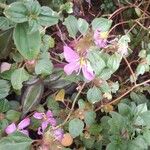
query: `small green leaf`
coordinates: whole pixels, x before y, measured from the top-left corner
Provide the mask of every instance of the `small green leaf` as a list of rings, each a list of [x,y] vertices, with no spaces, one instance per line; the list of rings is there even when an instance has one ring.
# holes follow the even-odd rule
[[[88,23],[85,19],[79,18],[78,21],[78,29],[84,36],[86,34],[89,28],[89,24]]]
[[[1,99],[0,102],[0,112],[2,112],[3,113],[8,111],[10,107],[9,103],[7,99]]]
[[[88,58],[94,71],[96,74],[97,75],[99,75],[101,71],[105,68],[106,65],[105,62],[98,51],[92,51],[88,53]]]
[[[21,68],[17,69],[12,73],[11,78],[11,83],[14,89],[19,90],[21,89],[23,85],[22,84],[23,82],[29,79],[29,75],[24,68]]]
[[[84,124],[83,121],[82,121],[79,119],[76,118],[72,120],[69,122],[69,132],[72,136],[74,138],[78,136],[82,133],[84,128]]]
[[[65,20],[63,24],[65,25],[69,33],[69,36],[75,39],[76,37],[76,35],[78,31],[78,22],[76,18],[74,16],[70,15],[65,19]]]
[[[5,30],[9,28],[9,20],[5,17],[0,17],[0,28],[1,30]]]
[[[47,75],[51,74],[53,69],[53,65],[51,61],[46,59],[42,59],[38,61],[35,67],[35,72],[37,75],[42,74],[43,75]]]
[[[144,113],[140,114],[141,117],[144,121],[146,125],[150,127],[150,111],[145,111],[147,112],[142,112]]]
[[[13,3],[12,3],[7,7],[6,8],[4,11],[5,16],[11,20],[12,21],[16,23],[22,23],[28,21],[28,17],[27,14],[28,12],[26,6],[22,3],[24,2],[15,2]]]
[[[86,125],[90,126],[91,125],[95,122],[96,114],[94,111],[89,111],[85,112],[85,118],[84,118]]]
[[[5,149],[10,150],[30,150],[31,143],[33,142],[30,138],[25,135],[23,135],[23,134],[19,132],[15,132],[15,133],[8,135],[10,136],[5,137],[0,140],[0,150],[7,150]]]
[[[25,115],[27,113],[38,104],[41,99],[42,95],[44,91],[44,86],[42,82],[40,81],[32,85],[30,85],[30,86],[25,89],[27,90],[25,90],[21,100],[22,105],[23,109],[23,115]]]
[[[149,53],[146,57],[147,64],[150,65],[150,55]]]
[[[4,80],[0,80],[0,99],[1,99],[5,98],[8,94],[10,90],[10,86],[8,81]]]
[[[94,30],[99,29],[104,32],[107,31],[108,31],[112,24],[112,20],[111,20],[104,18],[95,18],[92,22],[92,29]]]
[[[90,134],[95,135],[99,135],[102,130],[103,129],[101,125],[97,124],[92,124],[89,129]]]
[[[10,120],[10,121],[14,122],[18,121],[21,115],[21,113],[17,111],[13,110],[8,110],[10,111],[7,111],[6,115],[6,119]]]
[[[113,71],[112,70],[108,68],[104,68],[100,74],[99,77],[104,80],[108,80],[111,76],[113,73]]]
[[[137,75],[142,75],[147,71],[149,71],[149,65],[147,64],[139,64],[136,69]]]
[[[57,13],[50,8],[46,6],[42,6],[44,7],[41,7],[41,11],[38,17],[38,22],[39,20],[40,25],[45,26],[51,26],[57,24],[58,22],[59,17]]]
[[[120,55],[116,53],[112,55],[111,55],[108,60],[107,65],[110,69],[114,72],[119,68],[120,64],[122,58],[121,55]]]
[[[95,103],[100,101],[101,99],[102,101],[102,94],[99,88],[98,88],[94,86],[94,87],[89,89],[87,92],[87,97],[88,101],[94,104]]]
[[[15,44],[18,50],[24,58],[29,59],[35,59],[39,53],[40,51],[41,43],[41,39],[40,32],[38,31],[29,34],[29,27],[27,23],[22,23],[24,24],[17,24],[17,26],[15,28],[13,36]]]

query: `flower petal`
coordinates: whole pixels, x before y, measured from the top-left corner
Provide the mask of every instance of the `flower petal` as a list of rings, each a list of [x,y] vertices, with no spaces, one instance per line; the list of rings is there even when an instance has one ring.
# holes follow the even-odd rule
[[[46,113],[47,118],[49,118],[53,117],[53,115],[52,111],[48,110]]]
[[[28,118],[23,119],[18,125],[17,127],[20,131],[21,130],[25,128],[30,125],[30,119]]]
[[[16,127],[15,123],[14,123],[10,124],[10,125],[6,127],[5,132],[8,134],[10,134],[16,131],[17,127]]]
[[[61,141],[63,137],[63,130],[60,128],[59,128],[55,130],[54,129],[53,134],[56,140]]]
[[[42,135],[43,134],[42,129],[40,126],[38,129],[38,133],[37,131],[38,135]]]
[[[82,68],[83,75],[86,79],[90,81],[94,79],[95,76],[93,71],[91,67],[92,66],[84,65]]]
[[[51,125],[51,126],[55,127],[57,123],[56,124],[56,119],[54,118],[49,118],[48,121]]]
[[[29,132],[26,130],[19,130],[19,132],[20,132],[28,136],[29,136]]]
[[[42,119],[43,117],[43,113],[35,112],[33,116],[34,118],[38,119]]]
[[[67,75],[71,75],[73,71],[77,71],[76,72],[79,70],[80,66],[78,63],[79,62],[74,62],[70,63],[66,65],[65,64],[64,70]]]
[[[42,132],[44,132],[47,127],[49,123],[48,121],[44,121],[43,123],[42,121],[41,129],[42,127]]]
[[[67,62],[74,62],[79,59],[79,55],[69,47],[68,46],[64,46],[64,56]]]

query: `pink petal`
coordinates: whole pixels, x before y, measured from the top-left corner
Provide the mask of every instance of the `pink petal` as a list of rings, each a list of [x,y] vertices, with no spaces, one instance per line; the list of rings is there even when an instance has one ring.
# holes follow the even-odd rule
[[[53,117],[53,115],[52,111],[48,110],[46,113],[47,118]]]
[[[35,112],[33,116],[34,118],[38,119],[42,119],[43,117],[43,113],[41,113]]]
[[[95,76],[93,71],[91,67],[86,65],[85,64],[82,68],[83,75],[86,79],[90,81],[94,79]]]
[[[67,62],[73,62],[78,60],[79,59],[79,55],[69,47],[68,46],[64,46],[64,56]]]
[[[16,131],[17,128],[16,127],[15,123],[14,123],[10,124],[10,125],[6,127],[5,132],[8,134],[10,134]]]
[[[77,71],[76,72],[79,70],[80,66],[78,62],[72,62],[70,63],[66,65],[65,64],[64,70],[67,75],[71,75],[73,71]]]
[[[18,125],[17,127],[20,131],[21,130],[25,128],[30,125],[30,119],[28,118],[23,119]]]
[[[41,129],[42,127],[42,132],[44,132],[47,127],[49,122],[48,121],[44,121],[43,123],[42,121]]]
[[[42,135],[43,134],[42,129],[40,126],[38,129],[38,133],[37,131],[38,135]]]
[[[20,132],[28,136],[29,136],[29,132],[26,130],[19,130],[19,132]]]
[[[10,64],[6,62],[2,62],[1,67],[0,65],[0,69],[1,73],[6,71],[10,69],[11,68],[11,64]]]
[[[54,118],[49,118],[48,121],[53,127],[55,127],[57,123],[56,124],[56,119]]]
[[[63,130],[60,128],[59,128],[55,130],[54,129],[53,134],[56,140],[61,141],[63,137]]]

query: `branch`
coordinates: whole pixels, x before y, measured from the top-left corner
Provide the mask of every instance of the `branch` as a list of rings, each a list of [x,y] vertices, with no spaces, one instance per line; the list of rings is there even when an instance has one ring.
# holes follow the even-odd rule
[[[150,82],[150,79],[147,80],[141,83],[135,85],[126,92],[117,98],[111,101],[106,104],[102,105],[96,109],[94,110],[96,111],[100,110],[102,108],[107,105],[111,105],[119,101],[121,101],[119,100],[128,94],[136,88],[149,82]]]

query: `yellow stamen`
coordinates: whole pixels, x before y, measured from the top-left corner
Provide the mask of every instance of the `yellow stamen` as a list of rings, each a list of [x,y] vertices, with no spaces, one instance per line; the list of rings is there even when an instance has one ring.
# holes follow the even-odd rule
[[[108,37],[108,32],[107,31],[105,32],[100,32],[100,38],[105,39],[109,38]]]
[[[84,58],[82,56],[80,59],[80,65],[82,66],[86,64],[86,62]]]

